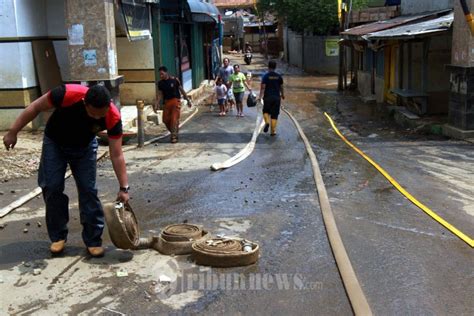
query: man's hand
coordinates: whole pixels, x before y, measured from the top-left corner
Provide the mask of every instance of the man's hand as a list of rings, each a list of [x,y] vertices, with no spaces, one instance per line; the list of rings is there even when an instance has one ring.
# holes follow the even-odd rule
[[[285,100],[285,95],[281,95],[282,100]]]
[[[152,107],[153,107],[153,109],[154,113],[158,113],[158,111],[160,107],[159,101],[158,100],[156,101],[155,102]]]
[[[125,203],[129,201],[130,197],[129,199],[129,193],[126,193],[122,191],[119,191],[117,195],[117,201]]]
[[[188,108],[191,108],[193,105],[192,101],[188,99],[187,98]]]
[[[17,142],[17,133],[15,133],[11,131],[10,131],[4,136],[3,141],[4,144],[6,149],[9,150],[14,148]]]

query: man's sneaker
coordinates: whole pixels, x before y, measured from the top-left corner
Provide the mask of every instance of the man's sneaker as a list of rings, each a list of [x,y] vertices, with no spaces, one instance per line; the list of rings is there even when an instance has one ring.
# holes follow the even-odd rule
[[[266,123],[263,130],[265,134],[266,133],[267,133],[269,129],[269,125],[270,124]]]
[[[102,247],[88,247],[87,249],[89,254],[93,257],[103,257],[105,252],[104,248]]]
[[[50,247],[50,252],[53,254],[59,254],[64,251],[65,243],[67,241],[63,240],[58,240],[60,241],[54,242],[52,243]]]

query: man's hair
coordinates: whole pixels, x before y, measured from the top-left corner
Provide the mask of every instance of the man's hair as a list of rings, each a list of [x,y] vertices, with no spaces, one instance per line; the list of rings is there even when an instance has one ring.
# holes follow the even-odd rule
[[[240,65],[238,64],[234,64],[233,66],[234,70],[236,68],[240,68]]]
[[[101,85],[95,85],[91,87],[90,87],[87,92],[84,99],[85,103],[86,104],[90,105],[95,108],[104,108],[110,105],[111,99],[111,95],[108,89],[105,87]]]
[[[225,61],[227,60],[230,64],[230,59],[226,57],[222,60]]]
[[[168,72],[168,68],[165,66],[161,66],[160,68],[159,66],[159,71],[162,71],[167,73]]]
[[[269,69],[275,70],[277,65],[275,61],[274,60],[270,60],[272,61],[269,61],[268,66]]]

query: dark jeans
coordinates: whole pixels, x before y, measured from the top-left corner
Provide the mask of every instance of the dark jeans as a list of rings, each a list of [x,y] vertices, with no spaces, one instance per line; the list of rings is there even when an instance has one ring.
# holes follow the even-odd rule
[[[99,199],[97,195],[96,180],[96,161],[98,144],[96,138],[85,148],[72,148],[60,146],[45,135],[43,142],[42,155],[39,170],[38,183],[42,190],[43,196],[46,206],[46,222],[49,236],[52,242],[67,239],[68,230],[67,225],[69,218],[68,196],[64,194],[65,181],[64,177],[68,163],[76,183],[79,198],[80,220],[83,227],[82,236],[84,242],[87,247],[94,247],[101,246],[102,242],[101,236],[104,228],[104,216],[102,207]]]

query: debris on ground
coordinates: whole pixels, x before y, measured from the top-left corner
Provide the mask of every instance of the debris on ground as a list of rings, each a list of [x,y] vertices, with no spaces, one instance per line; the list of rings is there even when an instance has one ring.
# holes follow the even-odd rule
[[[19,135],[17,144],[13,150],[5,151],[7,150],[0,151],[0,177],[1,181],[5,183],[12,179],[27,178],[35,174],[38,170],[41,152],[43,133],[22,132]],[[6,132],[0,132],[0,137],[4,136]]]
[[[171,283],[172,279],[171,281],[171,278],[165,275],[160,275],[159,278],[159,282],[162,283]]]
[[[119,277],[124,277],[128,276],[128,271],[123,269],[121,269],[120,271],[119,269],[116,273],[116,276]]]
[[[33,275],[36,275],[34,276],[41,274],[41,269],[37,268],[33,270]]]

